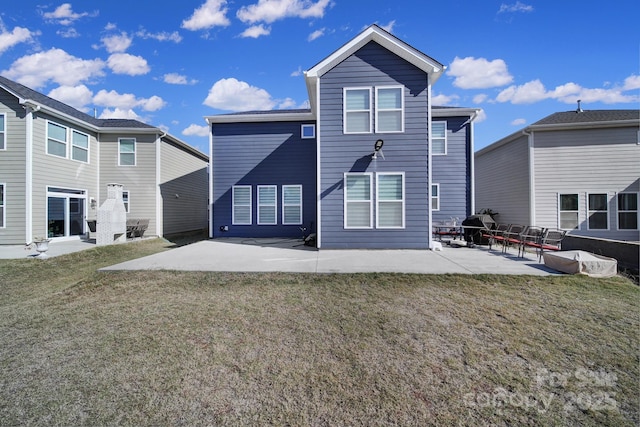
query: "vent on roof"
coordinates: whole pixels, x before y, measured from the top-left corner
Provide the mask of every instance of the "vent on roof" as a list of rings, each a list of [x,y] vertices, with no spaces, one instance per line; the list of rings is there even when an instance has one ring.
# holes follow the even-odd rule
[[[582,107],[581,106],[581,100],[577,100],[578,107],[577,108],[576,113],[582,113],[583,111]]]

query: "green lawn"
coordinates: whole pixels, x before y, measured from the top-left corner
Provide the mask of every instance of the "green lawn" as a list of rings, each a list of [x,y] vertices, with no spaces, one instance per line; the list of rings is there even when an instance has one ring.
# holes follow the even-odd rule
[[[640,424],[640,288],[624,278],[599,279],[571,276],[563,277],[370,274],[319,275],[176,272],[96,272],[97,268],[170,248],[166,241],[152,240],[107,247],[49,259],[0,260],[0,425],[119,425],[312,425],[594,425],[631,426]]]

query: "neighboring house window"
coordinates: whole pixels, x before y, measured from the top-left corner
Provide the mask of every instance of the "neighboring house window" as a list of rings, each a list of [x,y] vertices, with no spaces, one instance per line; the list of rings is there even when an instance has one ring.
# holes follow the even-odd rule
[[[372,228],[372,197],[371,174],[356,174],[346,173],[344,177],[344,213],[344,228]]]
[[[404,132],[404,108],[403,87],[376,87],[376,132],[384,133],[387,132]]]
[[[119,138],[119,166],[136,166],[136,142],[135,138]]]
[[[431,146],[431,151],[433,155],[443,155],[447,154],[446,122],[432,122],[432,128],[431,135],[432,139]]]
[[[53,155],[61,157],[67,157],[67,128],[52,122],[47,122],[47,153]]]
[[[603,193],[604,194],[588,194],[588,229],[591,230],[601,229],[605,230],[608,229],[608,206],[607,194]]]
[[[432,184],[431,187],[431,203],[432,211],[439,211],[440,209],[439,184]]]
[[[344,133],[371,133],[371,88],[344,88]]]
[[[638,229],[638,193],[619,193],[617,196],[618,224],[618,229],[623,230],[633,230]]]
[[[311,124],[305,124],[301,125],[301,138],[304,139],[311,139],[315,138],[315,125]]]
[[[83,162],[88,162],[89,158],[88,154],[89,152],[89,136],[74,130],[72,130],[72,147],[71,151],[72,159]]]
[[[0,150],[5,150],[6,148],[6,115],[0,113]]]
[[[282,223],[285,225],[298,225],[302,224],[302,185],[282,185]]]
[[[122,197],[126,213],[130,213],[130,195],[129,191],[124,190],[122,193]]]
[[[376,176],[376,196],[377,205],[376,228],[404,228],[405,207],[404,198],[404,174],[400,173],[378,173]]]
[[[0,184],[0,228],[5,228],[5,184]]]
[[[258,225],[272,225],[277,224],[277,186],[257,186],[258,207],[257,214],[258,216],[257,221]]]
[[[252,186],[233,186],[232,191],[232,225],[250,225],[252,222]]]
[[[578,194],[559,194],[559,228],[566,230],[578,229],[579,227],[578,204],[579,198]]]

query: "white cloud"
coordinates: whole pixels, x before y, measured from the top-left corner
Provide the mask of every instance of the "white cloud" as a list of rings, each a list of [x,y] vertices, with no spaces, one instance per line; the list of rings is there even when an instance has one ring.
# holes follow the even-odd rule
[[[488,95],[484,94],[478,94],[473,97],[473,100],[474,104],[479,104],[483,103],[488,99]]]
[[[480,123],[486,120],[487,120],[487,115],[485,111],[486,110],[481,109],[478,113],[474,121],[474,123]]]
[[[462,58],[456,57],[445,74],[454,77],[453,85],[462,89],[479,89],[503,86],[512,82],[513,78],[509,73],[505,62],[501,59],[490,61],[484,58],[478,58],[470,57]]]
[[[10,32],[6,31],[0,24],[0,54],[1,54],[10,48],[20,43],[28,42],[32,40],[35,36],[39,36],[40,32],[37,31],[33,32],[25,28],[20,27],[16,27]]]
[[[105,108],[102,112],[99,117],[101,119],[132,119],[140,121],[145,121],[132,110],[130,109],[126,110],[118,108],[112,109]]]
[[[85,111],[87,104],[91,104],[93,97],[93,92],[83,84],[76,86],[60,86],[50,91],[48,96],[73,107],[79,110]]]
[[[298,66],[297,70],[293,71],[290,75],[292,77],[298,77],[302,75],[303,75],[302,67]]]
[[[230,25],[230,21],[226,16],[227,10],[226,6],[227,0],[208,0],[197,9],[195,9],[191,17],[183,21],[181,27],[193,31],[212,28],[216,26],[222,26],[224,27]]]
[[[441,106],[450,105],[456,101],[460,99],[458,95],[449,95],[439,94],[432,97],[432,104],[435,105]]]
[[[198,81],[194,79],[190,80],[188,80],[186,76],[178,74],[179,73],[168,73],[163,76],[163,81],[166,82],[164,83],[181,85],[196,84]]]
[[[72,11],[70,3],[64,3],[58,7],[52,12],[47,12],[42,15],[47,20],[56,22],[62,25],[71,25],[75,21],[83,17],[88,16],[97,16],[98,12],[97,11],[89,13],[90,12],[76,13]]]
[[[631,75],[625,79],[623,89],[624,90],[628,91],[629,90],[633,90],[640,89],[640,75]]]
[[[166,41],[170,41],[176,43],[180,43],[183,39],[181,35],[176,31],[170,33],[166,32],[152,33],[147,32],[145,29],[142,29],[136,32],[136,36],[145,39],[154,39],[162,42]]]
[[[325,31],[325,28],[323,28],[313,32],[308,36],[307,40],[310,41],[316,40],[318,38],[323,36]]]
[[[114,90],[108,91],[102,89],[92,98],[95,105],[113,108],[120,111],[131,110],[134,108],[139,107],[146,111],[156,111],[163,108],[167,103],[158,96],[153,96],[150,98],[136,98],[135,95],[129,93],[125,94],[120,94]]]
[[[293,99],[289,98],[285,98],[284,100],[278,102],[277,107],[279,109],[290,109],[296,107],[296,103]]]
[[[108,67],[116,74],[135,75],[140,75],[147,74],[150,70],[147,61],[142,57],[124,53],[116,53],[109,56],[107,63]]]
[[[531,104],[548,98],[544,85],[538,80],[534,80],[519,86],[513,85],[505,89],[499,93],[496,99],[499,102],[510,102],[513,104]]]
[[[501,4],[500,8],[498,12],[499,13],[512,12],[510,13],[519,12],[531,12],[534,10],[533,6],[522,3],[518,1],[514,4]]]
[[[393,20],[386,25],[381,25],[381,28],[390,33],[394,32],[393,31],[394,25],[395,27],[396,22],[397,21]]]
[[[63,38],[78,38],[82,35],[79,34],[75,28],[67,28],[65,29],[56,31],[56,34]]]
[[[310,0],[258,0],[258,3],[240,8],[236,15],[242,22],[252,24],[258,22],[272,23],[278,20],[291,17],[304,18],[322,18],[326,9],[330,3],[330,0],[319,0],[315,3]]]
[[[276,104],[269,93],[263,89],[252,86],[245,82],[232,78],[218,80],[211,88],[208,95],[203,104],[217,109],[235,111],[262,110],[271,110]]]
[[[53,48],[47,51],[21,57],[12,64],[10,69],[1,71],[0,73],[11,79],[15,80],[32,88],[37,89],[45,85],[49,80],[64,86],[75,86],[90,79],[104,75],[103,69],[105,65],[101,59],[85,60],[75,57],[60,49]]]
[[[189,126],[182,131],[182,135],[189,136],[194,136],[207,137],[209,134],[209,127],[207,126],[202,126],[194,124],[190,124]]]
[[[247,38],[257,38],[261,36],[269,35],[271,31],[271,27],[266,27],[263,25],[255,25],[250,27],[249,27],[243,31],[240,35],[240,37]]]
[[[132,43],[132,38],[128,36],[126,32],[122,32],[122,33],[118,35],[105,36],[101,40],[106,49],[110,53],[117,53],[126,51],[130,47]]]
[[[525,124],[526,124],[526,119],[523,118],[519,118],[514,120],[510,123],[512,126],[521,126]]]

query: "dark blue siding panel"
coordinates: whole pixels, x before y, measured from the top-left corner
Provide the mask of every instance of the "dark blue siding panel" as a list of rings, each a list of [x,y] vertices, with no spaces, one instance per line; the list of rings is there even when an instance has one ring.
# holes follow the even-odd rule
[[[428,222],[427,127],[428,115],[427,74],[375,43],[371,42],[320,78],[320,114],[321,198],[321,248],[427,248],[430,226]],[[405,172],[405,229],[380,229],[356,230],[344,229],[343,177],[345,172]],[[343,135],[343,87],[374,87],[384,85],[403,85],[405,89],[405,133],[396,133]],[[384,159],[371,160],[374,143],[379,138],[384,140]]]
[[[316,215],[316,139],[300,139],[301,124],[315,124],[311,122],[271,122],[259,123],[214,124],[212,128],[213,136],[213,145],[211,159],[213,175],[213,216],[212,231],[213,237],[302,237],[299,225],[282,225],[282,185],[302,185],[303,205],[303,226],[315,231]],[[276,185],[278,193],[277,200],[277,211],[278,225],[257,225],[257,185]],[[232,189],[233,185],[251,185],[253,202],[252,225],[232,225]],[[221,226],[228,226],[229,231],[220,231]]]
[[[432,221],[448,221],[452,218],[457,218],[461,221],[471,214],[470,210],[471,202],[471,183],[470,160],[472,155],[470,146],[469,124],[463,124],[470,118],[466,117],[451,117],[447,118],[434,118],[433,121],[447,121],[447,155],[440,155],[432,156],[432,177],[433,183],[440,183],[440,210],[432,213]]]

